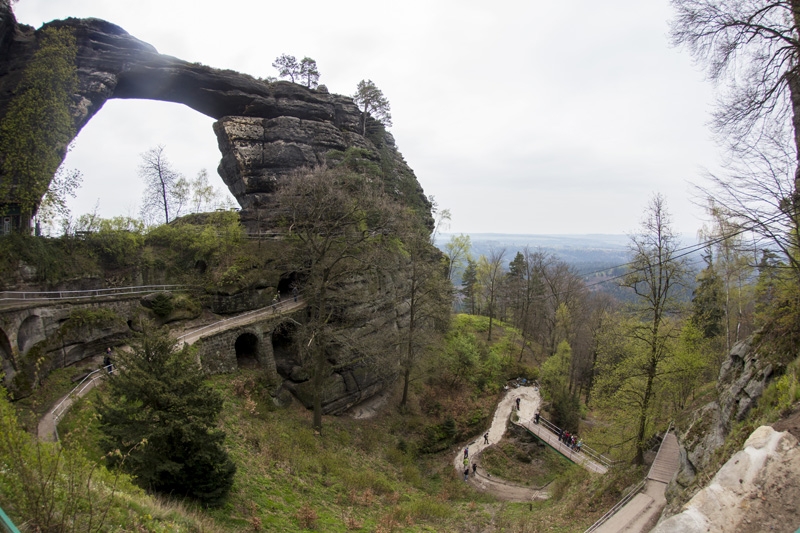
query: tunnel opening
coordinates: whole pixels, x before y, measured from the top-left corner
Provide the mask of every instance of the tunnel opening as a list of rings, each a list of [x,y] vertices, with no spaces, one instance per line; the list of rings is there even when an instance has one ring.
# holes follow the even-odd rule
[[[258,353],[258,337],[252,333],[243,333],[236,338],[235,345],[235,349],[237,364],[238,368],[255,368],[259,366]]]

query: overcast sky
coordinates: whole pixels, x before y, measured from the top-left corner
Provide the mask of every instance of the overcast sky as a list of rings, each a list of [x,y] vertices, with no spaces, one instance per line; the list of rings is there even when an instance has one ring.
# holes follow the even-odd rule
[[[278,75],[270,64],[282,53],[316,59],[323,83],[334,93],[352,94],[359,80],[372,79],[390,101],[395,141],[426,192],[453,213],[449,232],[565,234],[588,233],[624,233],[636,230],[648,201],[654,192],[664,193],[677,230],[691,239],[702,223],[703,211],[693,205],[690,183],[702,183],[703,169],[715,169],[721,157],[707,127],[713,89],[685,51],[670,47],[667,35],[671,11],[667,0],[494,0],[408,0],[390,3],[371,0],[297,0],[290,2],[247,0],[139,0],[135,3],[104,0],[19,0],[14,9],[19,22],[37,27],[50,20],[70,17],[95,17],[113,22],[166,55],[262,77]],[[75,215],[91,211],[97,202],[101,216],[138,215],[142,185],[137,175],[141,152],[162,143],[175,167],[191,179],[204,167],[219,188],[225,187],[216,171],[220,156],[209,118],[179,104],[111,99],[82,131],[64,165],[83,172],[84,184],[72,206]]]

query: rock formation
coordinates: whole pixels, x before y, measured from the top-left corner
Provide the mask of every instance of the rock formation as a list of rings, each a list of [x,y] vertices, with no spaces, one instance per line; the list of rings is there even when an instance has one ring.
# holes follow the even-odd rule
[[[268,228],[273,205],[270,196],[279,180],[299,168],[322,165],[329,151],[363,147],[384,170],[388,188],[403,202],[430,218],[430,206],[413,173],[396,150],[392,137],[375,120],[367,119],[367,136],[360,135],[361,113],[350,97],[330,94],[324,87],[314,90],[289,82],[268,82],[229,70],[220,70],[160,54],[154,47],[132,36],[118,26],[100,19],[69,19],[51,22],[42,27],[68,27],[76,37],[78,46],[77,60],[79,91],[74,95],[72,111],[77,132],[99,111],[108,99],[149,99],[180,103],[218,120],[214,125],[222,156],[218,171],[243,209],[242,218],[249,228]],[[18,24],[8,4],[0,1],[0,121],[5,116],[26,65],[33,55],[42,30]]]
[[[732,348],[728,358],[722,365],[717,383],[718,398],[695,412],[691,420],[682,423],[677,427],[681,450],[681,466],[676,478],[677,486],[671,488],[670,493],[691,486],[697,472],[706,467],[714,453],[723,444],[734,422],[743,420],[761,396],[773,372],[772,366],[763,362],[752,344],[752,337],[737,344]]]
[[[69,19],[50,22],[38,30],[18,24],[7,2],[0,1],[0,120],[4,118],[45,27],[69,28],[76,37],[79,90],[73,95],[72,114],[77,132],[102,108],[107,99],[153,99],[183,104],[217,120],[214,127],[222,157],[218,172],[242,207],[241,220],[250,231],[272,230],[275,217],[281,213],[273,195],[280,180],[302,168],[324,165],[333,151],[339,157],[349,149],[359,149],[360,156],[376,163],[385,182],[385,189],[399,201],[412,208],[432,227],[431,207],[413,173],[396,148],[392,137],[381,124],[367,117],[366,134],[361,134],[362,114],[351,98],[329,93],[324,87],[314,90],[289,82],[269,82],[229,70],[220,70],[160,54],[154,47],[132,36],[117,25],[98,19]],[[340,371],[332,372],[326,387],[326,412],[337,412],[379,390],[385,383],[373,369],[339,363]],[[258,295],[248,294],[246,298],[214,298],[219,311],[231,312],[258,300]],[[387,300],[370,302],[386,323],[396,323],[400,318],[390,295]],[[291,370],[285,377],[287,385],[302,400],[310,394],[300,372]],[[57,152],[64,156],[63,147],[52,147]]]
[[[778,432],[768,426],[762,426],[754,431],[746,442],[743,449],[728,460],[706,487],[695,495],[683,508],[682,512],[667,519],[654,528],[652,533],[734,533],[743,533],[769,531],[794,531],[797,527],[797,502],[800,495],[800,450],[797,439],[788,432]]]

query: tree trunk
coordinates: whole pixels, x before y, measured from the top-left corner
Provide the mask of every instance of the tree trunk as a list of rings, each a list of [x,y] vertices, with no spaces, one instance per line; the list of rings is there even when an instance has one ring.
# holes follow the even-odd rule
[[[411,370],[409,366],[406,366],[404,373],[404,379],[402,399],[401,398],[400,406],[403,407],[405,406],[407,402],[410,377]]]

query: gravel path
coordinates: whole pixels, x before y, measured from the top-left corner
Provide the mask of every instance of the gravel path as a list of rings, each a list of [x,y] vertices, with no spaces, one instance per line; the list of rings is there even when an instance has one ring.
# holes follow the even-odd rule
[[[515,388],[510,388],[497,406],[492,423],[488,431],[489,444],[486,444],[483,434],[465,446],[469,449],[470,467],[469,482],[480,490],[488,492],[505,501],[524,502],[540,499],[544,499],[548,497],[547,491],[514,484],[498,478],[491,477],[480,465],[480,453],[486,448],[495,444],[501,440],[506,430],[509,417],[515,407],[516,399],[520,398],[520,406],[519,417],[524,420],[531,419],[540,407],[541,399],[538,388],[530,386]],[[463,458],[464,460],[463,448],[460,448],[453,461],[453,466],[459,474],[463,475],[464,469]],[[471,465],[475,461],[478,465],[477,475],[473,475]]]

